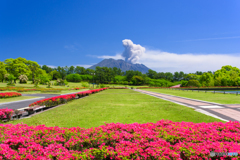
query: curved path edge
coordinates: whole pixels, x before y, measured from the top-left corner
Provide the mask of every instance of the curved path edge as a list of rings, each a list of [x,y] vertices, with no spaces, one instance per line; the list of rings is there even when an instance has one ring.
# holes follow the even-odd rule
[[[240,104],[225,104],[225,105],[212,102],[203,101],[199,100],[182,97],[154,92],[147,91],[138,89],[133,89],[138,92],[139,92],[165,100],[170,101],[177,104],[192,108],[196,111],[215,118],[219,119],[223,121],[236,121],[240,122]]]

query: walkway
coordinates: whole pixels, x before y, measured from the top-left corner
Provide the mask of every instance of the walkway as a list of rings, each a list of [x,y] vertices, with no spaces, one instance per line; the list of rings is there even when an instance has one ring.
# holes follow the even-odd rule
[[[58,94],[22,94],[22,96],[27,96],[40,97],[37,99],[32,99],[21,101],[15,101],[6,103],[2,103],[2,105],[0,102],[0,109],[4,108],[15,109],[21,110],[28,107],[29,105],[30,104],[39,100],[52,97],[59,96]]]
[[[134,90],[143,93],[159,98],[166,100],[182,105],[193,108],[197,111],[210,116],[226,121],[239,121],[240,123],[240,104],[221,104],[192,99],[186,98],[170,95],[159,93],[142,90],[136,89]]]

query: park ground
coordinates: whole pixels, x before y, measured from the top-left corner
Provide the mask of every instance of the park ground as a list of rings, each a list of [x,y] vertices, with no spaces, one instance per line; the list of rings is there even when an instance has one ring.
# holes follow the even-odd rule
[[[203,122],[224,122],[220,120],[195,111],[193,109],[154,97],[141,93],[128,89],[110,89],[103,91],[81,99],[74,100],[66,104],[60,106],[53,109],[36,115],[29,118],[22,119],[8,122],[14,124],[23,123],[29,125],[40,125],[66,127],[75,127],[77,126],[85,128],[97,127],[106,123],[117,123],[117,122],[126,124],[127,123],[143,123],[152,122],[154,123],[163,119],[181,122],[181,121],[198,123]]]

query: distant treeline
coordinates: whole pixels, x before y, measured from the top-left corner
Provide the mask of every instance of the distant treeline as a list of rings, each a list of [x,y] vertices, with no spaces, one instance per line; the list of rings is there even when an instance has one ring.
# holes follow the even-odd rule
[[[78,66],[62,67],[59,66],[55,68],[48,67],[47,65],[40,66],[37,62],[24,59],[20,57],[15,59],[10,58],[2,62],[0,60],[0,81],[6,81],[10,83],[16,82],[17,79],[22,83],[26,83],[29,79],[34,83],[38,82],[42,84],[46,84],[52,80],[56,80],[56,84],[71,82],[79,82],[84,81],[92,83],[111,84],[136,85],[145,85],[161,87],[167,87],[179,84],[182,84],[182,86],[222,86],[236,86],[240,85],[240,71],[237,67],[233,67],[229,65],[225,66],[218,70],[214,72],[209,71],[207,72],[196,71],[195,73],[191,73],[187,74],[182,71],[173,73],[169,72],[157,72],[150,69],[145,75],[140,72],[131,70],[123,72],[122,70],[118,68],[98,67],[94,70]]]

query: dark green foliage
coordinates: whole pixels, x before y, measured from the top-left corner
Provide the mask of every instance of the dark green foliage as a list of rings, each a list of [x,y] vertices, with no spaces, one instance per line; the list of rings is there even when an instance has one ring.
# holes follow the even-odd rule
[[[188,87],[200,87],[200,84],[198,80],[192,80],[194,79],[190,80],[189,80],[187,84]]]
[[[78,74],[70,74],[66,76],[66,80],[69,82],[81,82],[82,80],[81,76]]]

